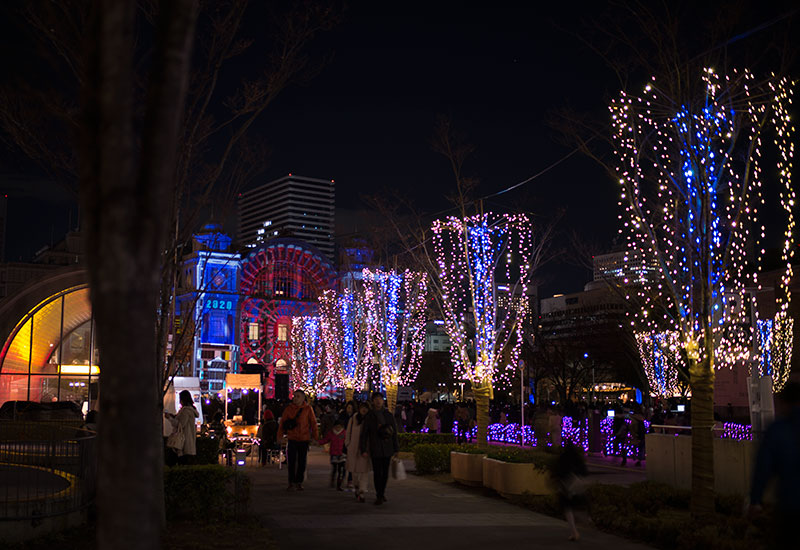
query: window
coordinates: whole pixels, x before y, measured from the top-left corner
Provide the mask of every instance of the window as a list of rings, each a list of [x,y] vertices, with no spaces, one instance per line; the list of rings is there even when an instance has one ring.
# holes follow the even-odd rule
[[[288,337],[288,329],[287,325],[283,324],[279,324],[278,327],[277,336],[278,341],[284,342],[287,341]]]
[[[258,323],[248,323],[248,340],[259,340],[259,330]]]

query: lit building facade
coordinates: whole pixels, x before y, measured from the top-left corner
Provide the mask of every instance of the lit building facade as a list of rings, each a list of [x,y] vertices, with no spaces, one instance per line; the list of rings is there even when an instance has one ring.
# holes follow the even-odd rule
[[[238,373],[239,346],[237,340],[237,313],[239,305],[239,285],[240,255],[229,251],[232,238],[222,233],[217,225],[208,225],[198,234],[193,237],[191,254],[185,258],[182,264],[180,293],[176,301],[178,313],[172,338],[176,351],[185,350],[184,375],[199,377],[202,391],[217,392],[223,390],[226,373]]]
[[[337,281],[335,268],[320,250],[306,242],[289,238],[276,238],[259,245],[244,258],[241,264],[240,293],[242,297],[239,320],[240,361],[244,369],[261,371],[265,378],[265,397],[287,398],[289,393],[289,376],[292,360],[290,341],[292,317],[316,314],[318,309],[318,297],[326,290],[335,288]]]
[[[247,248],[254,248],[274,237],[293,237],[312,244],[325,255],[329,262],[334,259],[335,185],[334,180],[317,179],[290,174],[242,193],[239,198],[239,239]]]

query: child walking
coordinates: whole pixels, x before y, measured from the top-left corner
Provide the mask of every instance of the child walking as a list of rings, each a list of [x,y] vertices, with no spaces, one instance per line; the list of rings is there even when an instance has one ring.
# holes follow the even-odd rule
[[[336,487],[337,490],[342,491],[342,484],[344,479],[346,456],[344,451],[346,435],[346,431],[343,426],[341,421],[337,420],[332,429],[328,431],[324,438],[319,441],[319,444],[329,444],[330,463],[332,467],[330,484],[331,488]]]

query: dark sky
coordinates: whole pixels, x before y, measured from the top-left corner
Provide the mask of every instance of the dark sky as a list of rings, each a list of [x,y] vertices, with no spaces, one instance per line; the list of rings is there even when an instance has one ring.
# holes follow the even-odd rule
[[[390,191],[404,194],[426,212],[436,212],[450,205],[443,197],[455,189],[447,159],[432,151],[429,142],[437,115],[446,114],[476,148],[465,169],[481,181],[477,194],[488,195],[519,182],[548,167],[571,151],[545,121],[552,112],[567,105],[595,116],[605,116],[608,98],[618,90],[618,81],[603,62],[576,38],[596,16],[609,13],[607,2],[527,2],[527,8],[516,3],[385,2],[351,1],[340,26],[316,39],[311,52],[316,56],[332,54],[332,59],[308,85],[288,87],[259,120],[254,130],[268,142],[273,154],[254,185],[290,173],[336,180],[339,231],[352,227],[351,213],[365,208],[362,196]],[[617,188],[601,168],[579,153],[518,190],[487,201],[486,209],[514,208],[545,216],[563,208],[562,234],[573,230],[607,248],[617,232]],[[9,194],[7,259],[27,256],[66,229],[70,202],[62,193],[51,195],[53,186],[21,185],[19,175],[0,180],[3,191]],[[553,271],[548,293],[579,290],[590,274],[564,265]],[[9,46],[12,24],[7,19],[0,29],[5,37],[3,58],[13,58],[17,70],[25,66],[25,44]],[[245,30],[258,40],[261,12],[255,1]],[[240,69],[258,63],[257,50],[237,61]],[[716,3],[699,3],[713,12]],[[16,154],[6,147],[4,158]],[[766,14],[752,21],[768,20]]]

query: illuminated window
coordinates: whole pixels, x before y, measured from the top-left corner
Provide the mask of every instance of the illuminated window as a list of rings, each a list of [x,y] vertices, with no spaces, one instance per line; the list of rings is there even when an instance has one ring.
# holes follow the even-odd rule
[[[283,324],[279,324],[278,327],[278,341],[284,342],[287,341],[288,337],[288,329],[287,325]]]
[[[259,338],[259,330],[258,323],[250,323],[248,326],[248,338],[251,340],[258,340]]]

